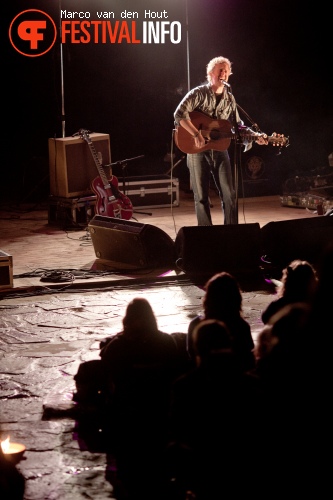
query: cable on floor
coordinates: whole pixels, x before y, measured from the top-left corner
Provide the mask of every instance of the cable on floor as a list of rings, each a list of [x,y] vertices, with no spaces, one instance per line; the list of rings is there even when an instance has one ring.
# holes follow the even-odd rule
[[[73,273],[64,271],[47,271],[41,276],[40,281],[45,282],[59,283],[66,282],[72,282],[76,279]]]

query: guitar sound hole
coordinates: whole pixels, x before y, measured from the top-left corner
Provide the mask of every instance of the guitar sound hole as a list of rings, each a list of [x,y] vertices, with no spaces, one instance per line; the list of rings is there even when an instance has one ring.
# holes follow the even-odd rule
[[[219,129],[211,129],[210,132],[209,136],[211,140],[215,141],[220,139],[221,137],[221,135]]]

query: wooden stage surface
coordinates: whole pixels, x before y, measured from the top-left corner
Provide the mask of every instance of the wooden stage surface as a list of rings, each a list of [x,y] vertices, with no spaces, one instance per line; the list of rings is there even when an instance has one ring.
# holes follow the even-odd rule
[[[38,269],[51,270],[69,269],[74,270],[91,269],[96,259],[93,244],[86,224],[69,224],[65,221],[49,221],[49,205],[46,201],[42,203],[26,205],[7,205],[0,208],[1,231],[0,250],[12,256],[13,266],[13,288],[40,285],[40,276],[34,277],[33,272]],[[239,225],[258,223],[261,228],[270,222],[316,218],[320,217],[315,210],[283,206],[279,195],[239,199]],[[154,226],[167,233],[174,241],[181,227],[196,226],[196,220],[192,193],[180,191],[179,206],[173,206],[161,208],[135,208],[132,221]],[[222,225],[223,221],[220,203],[216,195],[212,190],[211,197],[213,225]],[[122,279],[117,269],[116,280]],[[99,280],[110,280],[110,275]],[[246,240],[243,245],[246,249]],[[79,275],[76,281],[80,281]]]

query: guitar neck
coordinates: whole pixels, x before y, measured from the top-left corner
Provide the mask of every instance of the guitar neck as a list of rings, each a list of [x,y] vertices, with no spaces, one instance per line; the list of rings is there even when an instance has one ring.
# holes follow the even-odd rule
[[[242,131],[242,130],[239,131],[241,138],[250,141],[252,141],[261,136],[262,134],[256,132],[250,129]],[[275,136],[268,136],[266,135],[265,139],[270,143],[280,143],[280,145],[285,145],[285,144],[287,140],[286,138],[278,138]],[[237,134],[233,133],[234,134],[230,137],[233,139],[237,139]]]
[[[96,166],[99,174],[105,186],[105,187],[109,187],[109,182],[103,169],[102,165],[99,160],[98,155],[92,141],[88,141],[88,145]]]

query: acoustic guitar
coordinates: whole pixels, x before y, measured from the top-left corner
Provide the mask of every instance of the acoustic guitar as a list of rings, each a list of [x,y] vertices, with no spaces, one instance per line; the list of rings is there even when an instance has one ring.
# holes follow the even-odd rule
[[[211,150],[224,151],[228,149],[232,139],[236,139],[236,135],[233,131],[231,123],[227,120],[214,119],[201,112],[195,111],[189,113],[192,122],[198,130],[200,130],[202,135],[205,139],[205,145],[198,149],[195,145],[194,139],[188,131],[180,125],[177,128],[174,136],[177,147],[184,153],[189,154],[198,153],[207,150]],[[280,147],[289,145],[289,138],[279,134],[274,133],[266,138],[269,144]],[[249,141],[253,140],[265,134],[256,132],[246,127],[239,130],[240,137]]]
[[[118,190],[118,180],[114,175],[108,180],[104,170],[92,141],[87,130],[80,128],[79,133],[80,137],[87,142],[99,174],[91,183],[91,187],[97,197],[95,208],[95,213],[99,215],[129,220],[133,214],[133,207],[129,198]]]

